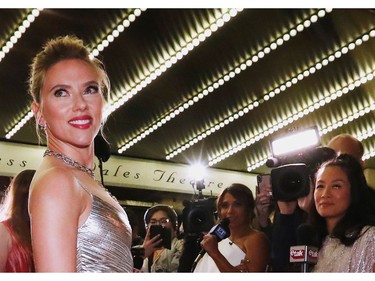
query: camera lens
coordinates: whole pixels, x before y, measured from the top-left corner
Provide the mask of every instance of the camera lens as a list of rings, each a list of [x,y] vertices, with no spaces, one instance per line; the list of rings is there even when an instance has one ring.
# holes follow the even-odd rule
[[[203,231],[207,231],[210,230],[214,223],[214,219],[215,203],[214,198],[208,198],[204,199],[200,199],[191,202],[184,208],[183,213],[183,221],[184,231],[187,233],[199,233]]]
[[[307,165],[300,163],[297,164],[290,164],[278,167],[272,170],[271,173],[272,186],[273,196],[275,200],[290,201],[296,200],[297,198],[305,196],[309,193],[309,179]]]
[[[294,195],[294,194],[298,194],[302,187],[304,180],[301,176],[301,173],[297,173],[297,172],[293,170],[289,172],[284,174],[280,179],[280,185],[283,186],[282,192],[285,196],[290,197]]]
[[[189,217],[190,221],[192,225],[197,227],[203,224],[207,221],[207,214],[206,210],[202,209],[194,209],[190,212]]]

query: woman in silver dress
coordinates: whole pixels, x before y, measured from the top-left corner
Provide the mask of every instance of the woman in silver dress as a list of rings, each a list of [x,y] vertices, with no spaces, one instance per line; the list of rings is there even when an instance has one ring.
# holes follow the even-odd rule
[[[103,112],[109,92],[109,79],[100,60],[89,58],[89,53],[81,40],[73,36],[66,36],[49,40],[33,60],[30,72],[29,90],[33,100],[32,109],[38,126],[43,130],[47,141],[47,150],[31,184],[29,207],[32,234],[32,243],[36,272],[132,272],[133,262],[130,250],[131,244],[131,229],[126,213],[120,205],[94,177],[94,139],[104,122]]]

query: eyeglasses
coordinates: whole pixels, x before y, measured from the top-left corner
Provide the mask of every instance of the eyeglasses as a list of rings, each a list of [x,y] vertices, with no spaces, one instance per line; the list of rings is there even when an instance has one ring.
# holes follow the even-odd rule
[[[158,225],[156,224],[164,226],[169,222],[170,222],[170,219],[168,218],[161,218],[160,220],[152,219],[151,218],[149,224],[152,225]]]

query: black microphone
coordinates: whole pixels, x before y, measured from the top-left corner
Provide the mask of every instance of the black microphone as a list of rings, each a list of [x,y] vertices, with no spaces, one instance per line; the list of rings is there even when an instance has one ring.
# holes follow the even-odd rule
[[[94,151],[95,155],[100,161],[105,162],[110,158],[110,146],[100,134],[99,134],[95,137],[94,142]]]
[[[317,264],[318,255],[318,251],[317,244],[318,246],[317,234],[316,229],[310,224],[306,223],[299,225],[296,232],[297,236],[297,246],[290,246],[290,263],[301,263],[301,272],[308,272],[308,264]]]
[[[102,163],[102,162],[106,162],[109,159],[110,155],[110,146],[100,134],[97,134],[97,135],[94,140],[94,152],[99,161],[99,168],[100,172],[101,180],[102,185],[104,186],[103,170]]]
[[[216,225],[210,230],[209,234],[215,236],[218,242],[230,236],[229,224],[230,222],[228,218],[224,218],[220,223]],[[204,255],[207,252],[202,248],[197,257],[194,261],[191,272],[193,272],[197,264]]]

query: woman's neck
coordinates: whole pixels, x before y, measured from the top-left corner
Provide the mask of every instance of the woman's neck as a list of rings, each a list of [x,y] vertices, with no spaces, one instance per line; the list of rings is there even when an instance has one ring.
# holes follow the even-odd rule
[[[326,218],[326,225],[328,234],[330,235],[332,234],[334,229],[341,218],[340,219],[338,218]]]

